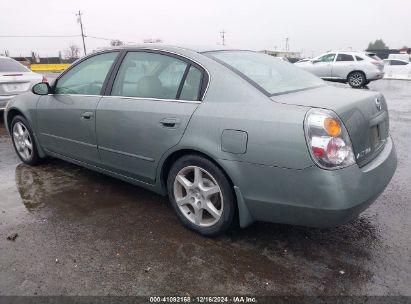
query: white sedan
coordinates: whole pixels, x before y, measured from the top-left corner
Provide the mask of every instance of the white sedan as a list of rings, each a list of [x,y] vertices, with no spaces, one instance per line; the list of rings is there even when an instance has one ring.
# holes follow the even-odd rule
[[[25,92],[29,91],[34,84],[44,81],[47,81],[47,78],[39,74],[33,72],[15,60],[8,57],[0,56],[0,111],[6,107],[8,101],[17,95]]]
[[[384,62],[384,70],[385,74],[384,78],[387,79],[394,79],[411,80],[411,63],[408,61],[397,59],[385,59]]]

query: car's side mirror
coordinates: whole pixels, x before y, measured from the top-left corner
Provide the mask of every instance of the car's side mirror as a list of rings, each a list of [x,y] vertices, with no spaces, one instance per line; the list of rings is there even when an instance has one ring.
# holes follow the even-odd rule
[[[47,95],[51,93],[51,88],[49,84],[47,83],[41,82],[43,83],[38,83],[32,87],[32,92],[37,95]]]
[[[313,65],[314,64],[320,62],[320,60],[312,60]]]

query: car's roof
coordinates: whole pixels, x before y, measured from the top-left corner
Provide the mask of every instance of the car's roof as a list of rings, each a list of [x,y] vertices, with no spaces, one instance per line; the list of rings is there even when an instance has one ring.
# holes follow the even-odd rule
[[[330,51],[326,53],[343,53],[360,54],[375,54],[372,52],[363,51],[349,50],[333,50],[335,51]]]
[[[137,48],[146,49],[152,49],[170,51],[176,51],[180,50],[189,51],[200,53],[213,51],[228,50],[240,50],[238,49],[229,48],[219,45],[214,46],[206,45],[170,45],[159,43],[146,43],[142,44],[139,44],[108,48],[101,49],[98,51],[106,50],[111,49],[109,50],[116,49],[139,49]]]

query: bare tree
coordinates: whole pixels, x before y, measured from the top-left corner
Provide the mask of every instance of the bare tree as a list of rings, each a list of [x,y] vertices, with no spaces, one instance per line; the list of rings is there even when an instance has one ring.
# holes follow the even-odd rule
[[[119,46],[123,46],[124,44],[124,42],[118,39],[115,39],[110,41],[110,46],[115,47]]]
[[[80,50],[79,46],[73,43],[70,43],[69,48],[64,51],[65,57],[65,59],[75,59],[79,58]]]

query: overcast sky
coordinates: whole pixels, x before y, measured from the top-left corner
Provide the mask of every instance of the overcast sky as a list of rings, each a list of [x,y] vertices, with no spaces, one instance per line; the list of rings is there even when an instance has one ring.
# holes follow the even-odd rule
[[[399,48],[405,45],[411,46],[411,29],[410,24],[411,0],[293,0],[270,1],[266,0],[119,0],[114,1],[92,0],[72,0],[68,1],[50,0],[16,0],[1,2],[0,35],[78,35],[80,31],[75,14],[79,8],[84,13],[83,20],[86,35],[119,39],[125,41],[139,43],[148,38],[161,38],[166,44],[190,44],[215,45],[221,42],[219,31],[226,30],[226,46],[259,50],[263,49],[280,50],[285,48],[285,38],[289,37],[290,50],[302,51],[305,56],[317,55],[322,52],[333,49],[365,49],[371,40],[382,38],[390,48]],[[60,38],[8,38],[0,37],[0,54],[9,49],[10,56],[29,55],[32,50],[43,56],[57,56],[59,50],[64,50],[72,42],[82,46],[80,37]],[[109,41],[86,38],[86,46],[88,50],[109,45]]]

